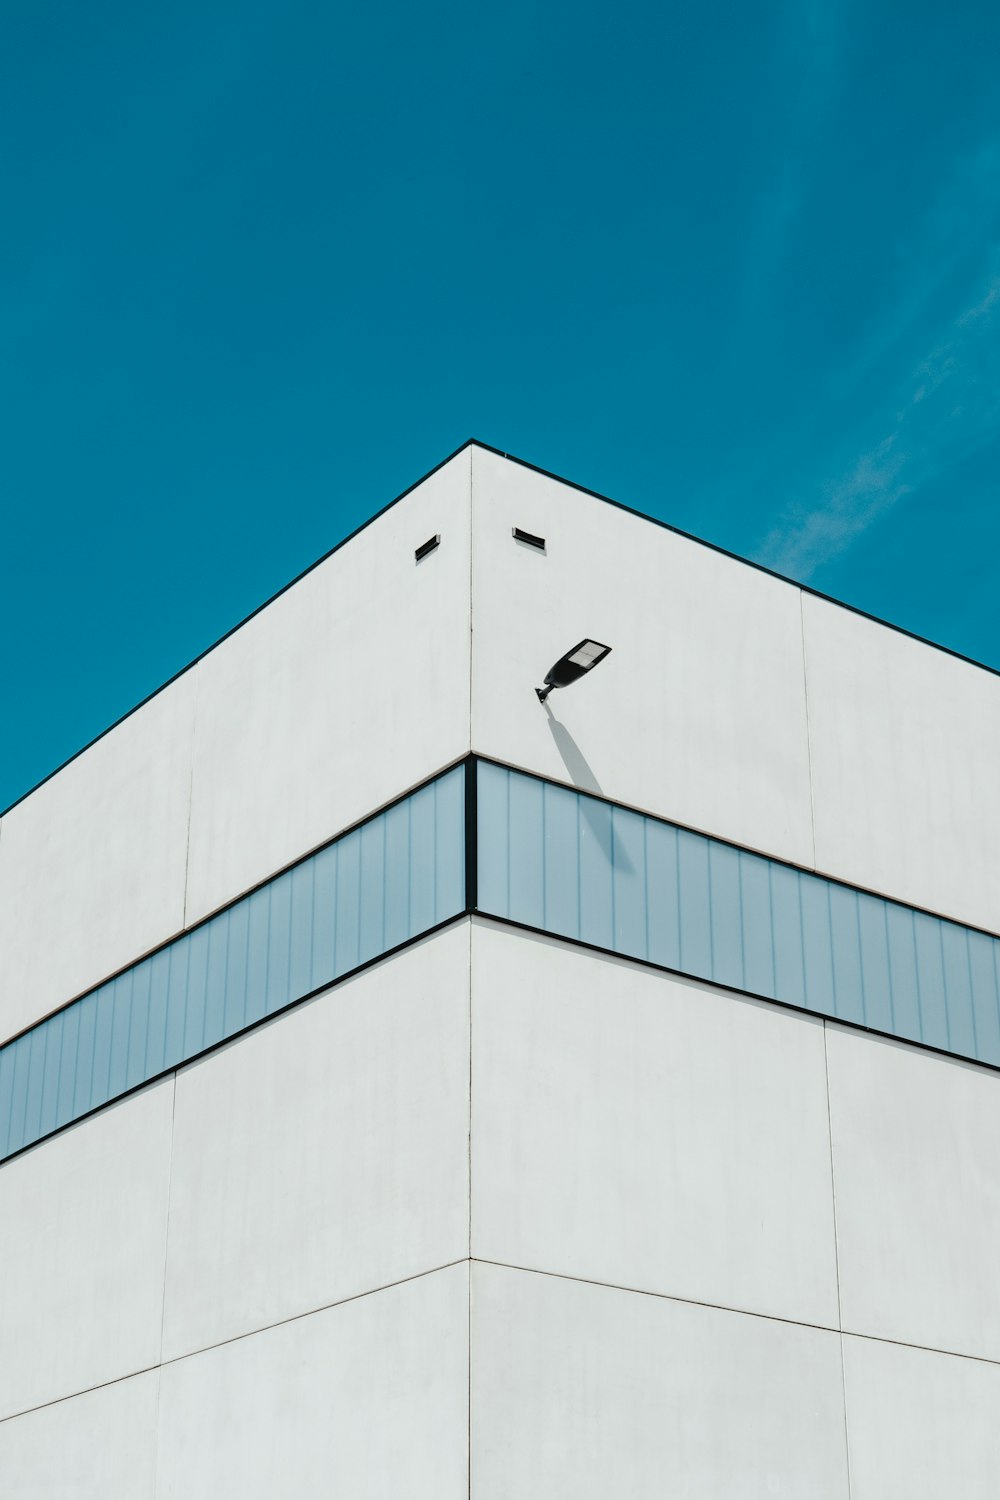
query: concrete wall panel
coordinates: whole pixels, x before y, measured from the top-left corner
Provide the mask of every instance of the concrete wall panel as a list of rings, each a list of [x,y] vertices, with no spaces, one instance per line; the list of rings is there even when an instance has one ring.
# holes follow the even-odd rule
[[[166,1365],[161,1376],[158,1500],[271,1500],[278,1495],[307,1500],[338,1496],[385,1500],[466,1500],[468,1464],[468,1262]]]
[[[484,1258],[836,1327],[837,1303],[832,1192],[822,1022],[613,959],[599,959],[572,946],[476,923],[473,935],[473,1253]]]
[[[96,743],[4,817],[0,837],[0,1043],[174,934],[182,926],[191,746],[195,696],[194,676],[190,672]]]
[[[153,1370],[0,1422],[0,1493],[12,1500],[153,1500],[155,1489],[156,1408],[159,1373]]]
[[[473,452],[474,578],[473,749],[801,864],[813,860],[799,590],[555,481],[476,448]],[[540,705],[533,692],[551,663],[586,634],[613,646],[613,654],[585,680]],[[546,536],[546,555],[513,541],[513,525]]]
[[[476,1500],[606,1500],[610,1495],[652,1500],[676,1495],[688,1500],[776,1500],[848,1500],[841,1359],[838,1334],[554,1277],[473,1263],[472,1494]]]
[[[469,740],[469,455],[466,450],[215,649],[199,666],[199,701],[194,760],[187,921],[196,920],[466,752]],[[435,532],[441,535],[440,548],[416,565],[413,550]]]
[[[173,1082],[171,1077],[70,1129],[0,1167],[0,1418],[154,1366],[160,1356]]]
[[[1000,741],[1000,678],[827,602],[804,595],[803,602],[809,698],[809,720],[818,867],[847,880],[968,923],[1000,932],[1000,778],[997,774],[997,746]]]
[[[995,1072],[906,1045],[828,1025],[829,1078],[843,1326],[846,1331],[1000,1360],[1000,1280],[996,1268],[1000,1237],[1000,1082]]]
[[[280,597],[5,816],[0,831],[0,942],[4,971],[0,1000],[0,1043],[466,752],[469,744],[470,457],[466,450]],[[437,550],[417,566],[413,549],[437,531],[443,540]]]
[[[468,1254],[469,924],[463,921],[181,1071],[177,1080],[163,1357],[174,1357],[457,1260]]]
[[[943,1496],[969,1500],[996,1500],[1000,1470],[1000,1365],[869,1340],[844,1337],[844,1347],[852,1500],[943,1500]]]

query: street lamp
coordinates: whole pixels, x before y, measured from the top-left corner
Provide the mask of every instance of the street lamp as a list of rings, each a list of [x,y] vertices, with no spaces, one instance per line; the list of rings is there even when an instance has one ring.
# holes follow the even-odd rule
[[[611,647],[589,639],[584,639],[556,662],[545,676],[544,687],[535,690],[540,702],[544,703],[553,688],[562,688],[570,685],[591,670],[611,652]]]

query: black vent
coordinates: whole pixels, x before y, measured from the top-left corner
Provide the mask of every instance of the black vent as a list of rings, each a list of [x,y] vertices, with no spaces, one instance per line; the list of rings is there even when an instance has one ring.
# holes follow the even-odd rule
[[[438,547],[440,543],[440,534],[435,534],[416,549],[414,554],[416,563],[420,561]]]
[[[545,553],[546,547],[546,543],[545,538],[531,533],[514,526],[512,529],[512,534],[515,540]]]

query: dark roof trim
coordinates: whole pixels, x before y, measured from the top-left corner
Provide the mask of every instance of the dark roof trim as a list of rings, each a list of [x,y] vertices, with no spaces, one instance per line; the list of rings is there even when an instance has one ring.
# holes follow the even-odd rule
[[[383,506],[364,522],[265,600],[166,680],[12,802],[8,807],[0,811],[0,817],[5,816],[50,780],[154,698],[188,672],[217,647],[381,517],[413,491],[473,444],[469,439]]]
[[[466,446],[475,446],[622,511],[773,578],[805,593],[848,611],[995,676],[1000,676],[1000,669],[899,625],[792,578],[764,565],[612,498],[473,438]]]
[[[388,511],[468,448],[476,447],[570,488],[769,576],[809,594],[993,675],[1000,676],[1000,670],[969,656],[791,578],[763,565],[602,494],[478,439],[467,440],[259,605],[164,682],[56,767],[0,812],[4,817],[46,783],[196,665],[213,650]]]

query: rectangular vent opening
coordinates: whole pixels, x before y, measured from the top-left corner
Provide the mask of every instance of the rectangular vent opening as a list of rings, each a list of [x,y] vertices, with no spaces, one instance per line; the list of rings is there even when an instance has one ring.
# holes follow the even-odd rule
[[[414,554],[416,563],[420,561],[438,547],[440,543],[440,534],[435,534],[416,549]]]
[[[512,527],[512,534],[515,540],[545,553],[546,547],[546,542],[544,537],[533,534],[517,527]]]

